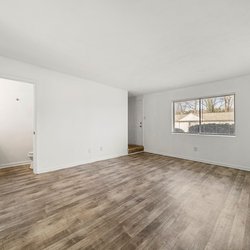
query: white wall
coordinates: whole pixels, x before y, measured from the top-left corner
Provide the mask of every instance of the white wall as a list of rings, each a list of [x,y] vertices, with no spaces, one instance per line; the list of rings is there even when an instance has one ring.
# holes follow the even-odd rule
[[[29,159],[27,156],[28,152],[32,152],[33,136],[33,99],[34,95],[33,90],[33,85],[25,83],[3,79],[0,78],[0,167],[13,166],[28,163]],[[18,97],[19,101],[16,100]]]
[[[250,76],[245,76],[237,78],[185,88],[147,95],[144,96],[144,114],[146,118],[144,122],[144,141],[145,151],[154,153],[194,160],[250,170],[250,155],[249,151],[250,145],[250,118],[249,114],[250,106]],[[172,134],[172,101],[175,100],[213,95],[227,94],[229,93],[236,93],[236,137],[209,136],[180,134]],[[199,149],[195,152],[194,147]]]
[[[63,74],[2,57],[0,57],[0,77],[16,79],[35,83],[35,124],[36,128],[35,145],[35,172],[40,173],[87,163],[101,159],[105,159],[127,154],[127,145],[128,141],[127,134],[128,128],[127,109],[128,111],[127,91],[118,89],[86,80]]]
[[[143,126],[141,129],[139,126],[140,124],[138,123],[142,122],[142,127],[143,125],[143,98],[142,96],[139,96],[135,97],[129,97],[128,100],[128,138],[129,144],[143,145]]]
[[[128,143],[131,144],[136,144],[136,110],[136,98],[134,97],[129,97],[128,100]]]

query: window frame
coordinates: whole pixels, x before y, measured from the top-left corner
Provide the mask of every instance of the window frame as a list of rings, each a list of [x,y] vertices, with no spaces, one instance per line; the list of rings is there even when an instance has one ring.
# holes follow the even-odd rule
[[[236,137],[236,93],[228,93],[230,94],[213,95],[209,96],[197,97],[183,99],[175,100],[172,101],[172,134],[176,134],[201,136],[209,136],[228,137]],[[202,100],[205,99],[222,97],[226,97],[224,96],[233,96],[234,98],[233,105],[234,103],[234,125],[235,127],[234,134],[225,134],[211,133],[207,133],[201,132],[202,118]],[[199,131],[198,133],[182,132],[176,132],[175,129],[175,104],[179,102],[196,101],[194,100],[198,100],[199,102]]]

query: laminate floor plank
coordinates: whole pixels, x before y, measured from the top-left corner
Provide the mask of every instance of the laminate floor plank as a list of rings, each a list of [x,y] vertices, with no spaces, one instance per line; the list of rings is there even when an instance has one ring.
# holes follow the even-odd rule
[[[147,153],[140,153],[48,173],[38,175],[34,175],[28,166],[0,169],[0,250],[26,249],[45,250],[107,249],[138,250],[168,250],[173,249],[182,250],[217,250],[250,250],[250,172],[190,161]]]

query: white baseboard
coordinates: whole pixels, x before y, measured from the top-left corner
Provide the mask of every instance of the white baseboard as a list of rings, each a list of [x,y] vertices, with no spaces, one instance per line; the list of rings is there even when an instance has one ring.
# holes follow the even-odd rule
[[[2,168],[7,168],[14,167],[18,166],[27,165],[31,163],[31,161],[23,161],[21,162],[14,162],[5,164],[1,164],[0,166],[0,170]]]
[[[205,163],[207,164],[220,166],[230,168],[242,170],[246,171],[250,171],[250,165],[249,167],[240,165],[232,164],[223,163],[214,161],[206,160],[198,158],[192,158],[185,156],[178,155],[168,154],[164,152],[158,152],[150,150],[148,150],[144,152],[146,152],[154,154],[156,154],[171,157],[187,160],[198,162]]]
[[[169,154],[167,154],[164,152],[159,152],[152,150],[146,150],[142,152],[137,152],[133,154],[136,154],[145,152],[149,153],[161,155],[171,157],[187,160],[205,163],[208,164],[237,169],[246,171],[250,171],[250,165],[249,167],[233,164],[226,164],[224,163],[207,160],[196,158],[192,158],[185,156]],[[107,156],[99,157],[95,159],[78,163],[76,163],[66,166],[60,166],[52,168],[44,169],[42,171],[34,172],[37,174],[49,172],[78,166],[82,165],[96,162],[104,160],[106,160],[128,155],[129,154],[124,153],[122,154],[111,155]],[[16,162],[5,164],[0,165],[0,169],[5,168],[15,167],[18,166],[27,165],[31,163],[31,161],[23,161],[21,162]]]
[[[39,174],[46,173],[59,170],[75,167],[79,166],[96,162],[104,160],[107,160],[120,157],[122,156],[126,156],[128,154],[126,153],[122,153],[120,154],[108,155],[95,158],[96,159],[87,160],[82,162],[74,163],[70,164],[66,166],[56,166],[52,168],[43,168],[42,170],[34,171],[35,174]]]

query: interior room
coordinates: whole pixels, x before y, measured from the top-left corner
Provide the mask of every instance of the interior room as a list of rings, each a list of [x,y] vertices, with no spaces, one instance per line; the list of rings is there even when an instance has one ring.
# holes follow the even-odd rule
[[[0,2],[0,249],[7,250],[23,249],[70,250],[82,249],[129,250],[139,249],[144,250],[250,250],[250,156],[249,152],[250,124],[250,2],[243,0],[234,1],[222,0],[201,1],[195,0],[186,1],[154,0],[136,1],[114,0],[52,1],[11,0]]]
[[[33,135],[34,127],[33,129],[34,115],[34,88],[33,84],[0,78],[0,169],[8,167],[28,165],[33,168],[32,160],[33,158]]]

